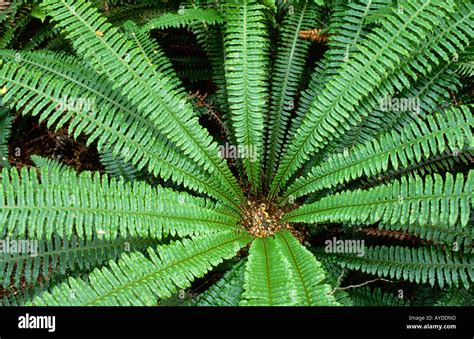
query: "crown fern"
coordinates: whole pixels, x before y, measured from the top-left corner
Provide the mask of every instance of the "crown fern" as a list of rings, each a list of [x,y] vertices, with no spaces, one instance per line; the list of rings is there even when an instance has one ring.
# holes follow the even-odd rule
[[[180,304],[206,306],[271,306],[402,305],[419,304],[419,300],[402,300],[385,288],[346,286],[346,277],[403,281],[422,295],[432,295],[429,305],[466,304],[473,283],[472,224],[474,173],[467,168],[474,142],[471,100],[462,94],[465,79],[471,78],[473,5],[463,1],[419,0],[397,4],[383,0],[334,1],[330,7],[322,1],[273,2],[256,0],[190,1],[176,12],[175,6],[136,4],[137,11],[153,11],[149,21],[115,7],[107,19],[91,2],[74,0],[43,0],[40,7],[55,26],[50,35],[40,31],[25,49],[16,49],[9,30],[1,40],[0,61],[1,102],[9,106],[0,110],[0,148],[3,168],[0,179],[0,239],[30,239],[38,242],[37,256],[10,253],[0,256],[4,305],[167,305],[192,286],[194,280],[214,273],[217,266],[228,268],[216,283]],[[35,168],[8,168],[8,144],[14,112],[36,116],[50,128],[66,128],[75,139],[85,134],[88,146],[96,146],[106,173],[79,172],[54,160],[34,156]],[[221,141],[199,118],[199,114],[167,52],[152,35],[162,29],[187,27],[208,57],[193,62],[209,61],[213,73],[201,75],[216,86],[212,104],[227,142],[246,151],[247,156],[230,160],[218,149]],[[327,252],[314,234],[331,234],[332,229],[342,230],[344,239],[357,236],[364,227],[371,227],[367,237],[397,234],[400,243],[368,245],[363,254]],[[301,32],[315,29],[328,35],[322,60],[309,59],[314,43],[303,39]],[[416,98],[416,112],[381,107],[390,98]],[[65,37],[74,54],[36,48],[46,40],[60,45]],[[91,105],[68,105],[69,98],[86,98]],[[415,247],[401,240],[408,237],[416,239]],[[15,297],[22,281],[28,286]],[[459,92],[460,102],[450,100]]]

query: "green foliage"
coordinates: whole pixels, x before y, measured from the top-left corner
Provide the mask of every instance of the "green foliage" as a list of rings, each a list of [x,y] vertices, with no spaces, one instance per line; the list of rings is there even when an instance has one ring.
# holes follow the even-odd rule
[[[474,171],[470,171],[466,180],[460,172],[455,177],[447,172],[444,179],[439,175],[421,177],[415,176],[404,177],[389,184],[377,186],[368,190],[345,191],[324,198],[314,203],[305,205],[287,214],[285,219],[294,222],[320,223],[325,222],[357,222],[371,224],[379,221],[383,223],[394,224],[398,223],[405,224],[433,225],[442,224],[452,227],[458,223],[467,228],[473,200]]]
[[[334,187],[338,185],[364,176],[373,177],[390,169],[395,171],[400,168],[404,168],[415,162],[419,162],[447,151],[460,153],[462,150],[474,148],[474,141],[471,130],[474,126],[474,121],[470,107],[466,107],[449,110],[445,112],[411,121],[398,133],[394,130],[384,133],[377,139],[372,139],[350,151],[335,154],[318,166],[314,166],[306,178],[297,179],[283,196],[296,198],[312,192]]]
[[[363,287],[361,288],[350,289],[349,293],[354,304],[354,306],[408,306],[409,302],[405,299],[399,298],[395,295],[391,293],[382,291],[378,288],[372,290],[368,287]]]
[[[244,262],[239,262],[232,267],[232,269],[225,273],[223,277],[206,291],[201,294],[189,304],[195,306],[239,306],[240,299],[243,292],[245,264]]]
[[[272,305],[277,306],[300,305],[317,306],[338,305],[330,294],[330,286],[322,283],[324,279],[324,272],[321,268],[321,264],[286,230],[276,234],[275,238],[256,239],[251,246],[245,276],[245,291],[242,296],[242,305]]]
[[[225,35],[226,33],[225,49],[226,54],[225,67],[230,116],[237,144],[250,154],[255,156],[244,156],[243,163],[248,179],[254,191],[259,192],[261,184],[261,155],[263,148],[263,139],[264,119],[266,112],[268,89],[266,85],[267,69],[269,65],[267,54],[268,50],[267,34],[265,27],[263,8],[257,1],[246,1],[240,2],[228,1],[226,10]]]
[[[159,246],[155,249],[149,248],[148,253],[148,258],[138,252],[122,255],[118,263],[110,261],[110,268],[97,269],[89,276],[88,281],[71,279],[55,288],[49,293],[44,293],[32,302],[36,305],[79,305],[83,306],[102,305],[156,305],[157,299],[169,297],[180,288],[185,288],[189,286],[193,278],[202,276],[214,266],[231,257],[252,238],[247,235],[239,235],[233,232],[222,232],[215,234],[207,235],[191,240],[187,239],[167,245]]]
[[[271,196],[275,196],[286,182],[315,151],[319,150],[354,125],[383,99],[408,86],[410,77],[417,79],[411,68],[430,61],[438,63],[442,60],[450,62],[449,54],[436,44],[443,45],[451,55],[469,43],[469,17],[473,14],[469,7],[452,15],[452,2],[426,1],[422,3],[409,2],[401,13],[395,11],[381,22],[382,27],[367,35],[359,47],[360,52],[348,60],[345,67],[324,86],[321,94],[316,96],[298,131],[290,143],[282,160],[271,189]],[[436,37],[428,31],[438,22],[443,23],[437,27]],[[432,67],[420,66],[416,70],[423,75]],[[354,114],[350,114],[359,104],[363,109]],[[451,39],[450,44],[445,44],[445,39]]]
[[[2,251],[0,258],[2,305],[91,305],[305,306],[360,305],[368,306],[445,305],[468,305],[472,298],[472,218],[474,173],[468,169],[473,157],[472,74],[473,5],[465,1],[417,0],[395,3],[386,0],[318,1],[205,0],[180,3],[143,0],[131,4],[114,1],[45,0],[16,2],[1,19],[0,53],[0,157],[4,158],[0,178],[0,238],[38,242],[38,256]],[[12,131],[13,116],[34,115],[49,128],[66,128],[70,135],[97,149],[102,164],[97,172],[79,172],[54,159],[32,156],[35,167],[9,166],[8,141],[23,132],[20,126]],[[362,256],[351,252],[327,253],[320,243],[336,234],[346,241],[354,237],[371,242]],[[391,98],[415,100],[416,108],[382,107]],[[327,34],[327,45],[303,39],[302,30]],[[181,297],[181,292],[200,290],[193,281],[204,278],[207,289],[190,300]],[[408,301],[392,294],[401,283],[415,295]],[[222,154],[219,144],[235,145],[244,156]],[[204,114],[210,113],[216,123],[209,124]],[[223,274],[222,266],[235,264]],[[195,43],[203,49],[194,54]]]
[[[8,156],[9,152],[7,144],[11,134],[11,130],[14,118],[15,117],[11,115],[10,110],[5,107],[0,106],[0,167],[9,167]],[[1,103],[1,97],[0,99],[0,105]]]
[[[212,9],[189,8],[187,9],[183,8],[178,11],[178,13],[168,13],[164,14],[158,18],[150,20],[143,26],[143,30],[148,31],[155,29],[178,28],[189,26],[193,24],[198,23],[209,25],[222,24],[224,21],[217,11]]]
[[[299,36],[299,32],[313,28],[317,21],[318,12],[316,6],[312,5],[307,2],[304,2],[296,7],[293,14],[288,16],[282,25],[279,44],[273,72],[272,87],[271,92],[272,96],[268,131],[267,168],[267,178],[272,178],[279,158],[284,141],[285,132],[287,128],[290,115],[294,107],[295,96],[301,81],[301,77],[305,65],[310,44],[308,41],[302,40]]]
[[[87,172],[77,175],[73,172],[66,172],[61,170],[43,171],[40,178],[35,170],[21,170],[12,169],[10,172],[3,170],[0,194],[0,202],[2,211],[0,235],[12,235],[51,239],[53,232],[68,240],[75,234],[86,239],[91,239],[97,234],[109,240],[119,236],[127,236],[150,237],[159,239],[169,234],[182,236],[212,232],[236,228],[238,219],[233,211],[202,199],[196,198],[184,193],[176,193],[168,189],[155,189],[142,182],[135,182],[127,184],[122,180],[110,179],[106,176],[93,175]]]
[[[412,248],[395,246],[367,247],[365,256],[361,257],[351,254],[318,254],[324,256],[330,256],[339,264],[346,268],[359,270],[382,277],[389,277],[395,279],[402,279],[418,283],[428,283],[432,286],[439,285],[442,289],[443,285],[465,287],[467,290],[474,279],[474,273],[472,269],[474,257],[467,255],[460,254],[462,253],[439,250],[432,247]]]
[[[142,116],[148,118],[154,126],[174,143],[183,152],[212,175],[213,179],[220,181],[229,191],[234,193],[232,197],[234,201],[242,201],[242,194],[235,179],[221,158],[216,151],[217,147],[206,130],[202,128],[193,116],[192,107],[180,90],[175,87],[176,83],[157,68],[149,64],[139,48],[135,46],[122,34],[86,3],[77,4],[71,0],[57,1],[44,1],[45,8],[52,17],[58,19],[58,27],[65,29],[74,46],[79,53],[97,71],[106,73],[114,83],[113,88],[117,89],[140,109]],[[126,154],[127,159],[133,158],[134,154]],[[146,105],[142,104],[146,97]],[[179,114],[175,111],[179,108]]]

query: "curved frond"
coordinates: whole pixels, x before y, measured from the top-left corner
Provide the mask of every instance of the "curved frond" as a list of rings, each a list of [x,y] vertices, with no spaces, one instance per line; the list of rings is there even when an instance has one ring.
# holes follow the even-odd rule
[[[297,179],[283,195],[282,202],[289,197],[297,198],[309,193],[335,187],[340,184],[354,180],[363,176],[372,177],[385,172],[389,169],[395,171],[400,168],[404,168],[415,162],[420,162],[434,156],[439,155],[446,151],[459,153],[463,150],[474,148],[474,137],[471,131],[474,126],[474,119],[470,107],[462,106],[433,116],[429,115],[424,119],[419,118],[413,121],[398,133],[393,130],[384,134],[378,139],[369,141],[356,147],[350,151],[335,154],[327,159],[320,165],[313,167],[307,176]]]
[[[155,249],[149,248],[148,253],[148,258],[138,252],[122,255],[118,262],[110,261],[110,268],[97,269],[89,275],[87,280],[70,279],[66,282],[39,296],[33,300],[33,305],[53,305],[88,306],[101,305],[105,306],[122,305],[156,305],[158,298],[168,298],[179,289],[188,288],[195,277],[201,277],[212,268],[224,260],[233,257],[239,249],[245,246],[252,239],[247,235],[237,234],[233,232],[226,232],[201,236],[193,240],[187,239],[167,245],[159,246]]]
[[[375,246],[366,248],[364,257],[360,257],[355,254],[334,254],[318,253],[318,255],[331,257],[344,267],[383,277],[389,277],[393,279],[401,279],[418,283],[428,283],[432,286],[438,284],[441,288],[445,285],[452,286],[458,286],[462,285],[468,288],[474,279],[474,257],[470,255],[465,255],[458,252],[453,252],[438,250],[433,247],[428,247],[412,248],[393,246]]]
[[[180,90],[174,86],[174,82],[164,75],[145,58],[140,50],[121,33],[109,23],[94,9],[86,2],[78,4],[73,0],[46,0],[43,5],[47,13],[57,21],[57,26],[63,28],[79,54],[96,70],[105,74],[114,84],[114,88],[118,90],[130,100],[148,120],[183,152],[201,166],[231,192],[236,201],[243,201],[243,194],[237,182],[224,160],[219,154],[217,145],[212,139],[208,132],[201,127],[193,112],[193,107]]]
[[[454,176],[447,172],[444,179],[438,174],[425,176],[422,180],[419,176],[403,177],[398,181],[365,190],[346,191],[329,196],[311,204],[305,205],[285,215],[284,220],[295,222],[317,223],[326,222],[357,222],[371,224],[379,221],[389,224],[415,224],[419,225],[432,224],[441,224],[449,226],[453,226],[459,223],[464,227],[468,224],[470,213],[474,199],[474,171],[470,171],[466,180],[461,172]]]
[[[409,86],[409,77],[416,79],[420,75],[426,74],[432,68],[422,65],[434,63],[438,64],[442,61],[451,62],[450,54],[461,51],[467,45],[472,31],[469,24],[472,13],[468,4],[451,14],[453,3],[434,0],[405,3],[403,11],[394,11],[382,21],[382,27],[376,29],[365,38],[354,55],[337,76],[327,83],[320,94],[316,96],[309,111],[306,115],[303,122],[283,157],[269,196],[275,197],[280,189],[288,180],[316,150],[320,150],[330,142],[355,125],[373,108],[379,104],[380,99],[385,98]],[[439,22],[435,36],[431,31],[434,24]],[[413,71],[414,66],[417,70],[418,74]],[[449,40],[450,44],[445,43]]]

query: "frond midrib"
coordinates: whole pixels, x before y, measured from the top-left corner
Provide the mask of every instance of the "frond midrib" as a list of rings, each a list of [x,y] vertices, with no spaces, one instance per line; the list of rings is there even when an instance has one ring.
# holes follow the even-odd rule
[[[305,279],[304,279],[299,265],[290,246],[284,234],[283,233],[279,233],[283,239],[293,262],[294,266],[297,271],[299,278],[304,290],[306,299],[309,305],[313,304],[312,303],[312,302]]]
[[[292,221],[291,219],[297,218],[302,216],[344,208],[356,207],[365,206],[371,206],[383,204],[388,204],[397,202],[400,200],[397,198],[393,199],[373,200],[369,202],[348,204],[319,209],[318,210],[301,213],[292,213],[291,217],[287,218],[283,217],[282,220]],[[440,195],[433,195],[435,194],[426,195],[422,194],[418,196],[409,196],[407,197],[403,196],[403,201],[423,200],[438,199],[450,199],[467,198],[472,197],[472,193],[466,192],[459,194],[444,194],[441,191]],[[356,192],[358,191],[347,191],[342,193],[349,193]],[[303,205],[302,208],[305,207],[312,205]],[[339,195],[333,195],[335,196],[330,196],[331,198]],[[368,192],[366,191],[359,191],[362,192]]]
[[[278,132],[281,126],[281,121],[280,117],[283,110],[283,104],[285,100],[284,94],[286,91],[286,86],[282,86],[280,93],[271,93],[274,95],[278,95],[277,109],[278,110],[274,111],[276,118],[275,120],[276,124],[271,131],[270,146],[270,153],[268,159],[268,170],[273,171],[273,167],[278,157],[276,151],[276,141],[278,138]],[[292,66],[292,62],[296,48],[296,42],[298,41],[300,29],[303,23],[305,12],[309,2],[305,2],[304,6],[301,13],[297,26],[294,32],[293,40],[291,45],[290,56],[286,64],[285,73],[282,83],[286,84],[290,73],[290,70]]]

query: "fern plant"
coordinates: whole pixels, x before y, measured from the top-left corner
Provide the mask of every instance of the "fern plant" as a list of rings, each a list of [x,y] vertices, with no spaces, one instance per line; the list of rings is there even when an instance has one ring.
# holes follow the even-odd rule
[[[107,173],[77,172],[55,161],[36,157],[36,168],[2,169],[0,191],[0,238],[37,240],[39,255],[5,253],[0,258],[5,304],[50,305],[169,305],[196,281],[233,258],[237,259],[217,283],[184,303],[188,305],[408,305],[408,300],[398,300],[391,292],[369,288],[364,284],[345,286],[350,281],[370,276],[392,285],[401,280],[418,288],[443,291],[439,305],[466,298],[474,279],[472,249],[472,212],[474,175],[462,161],[472,154],[474,121],[470,101],[452,103],[451,95],[462,90],[459,68],[456,58],[472,45],[473,5],[462,1],[420,0],[396,3],[384,0],[323,1],[200,1],[146,22],[112,25],[91,2],[71,0],[44,0],[40,8],[73,45],[76,54],[42,51],[1,50],[0,87],[4,103],[23,114],[32,114],[56,129],[66,126],[71,136],[87,135],[88,144],[98,148]],[[221,113],[228,138],[223,143],[200,123],[199,115],[174,68],[149,31],[188,26],[208,55],[216,91],[216,107]],[[370,238],[363,255],[343,252],[328,253],[320,239],[330,237],[332,228],[342,229],[342,238],[350,241],[363,226],[373,226],[386,232],[402,231],[424,241],[416,246]],[[302,38],[301,31],[323,28],[329,38],[323,58],[315,62],[309,56],[312,43]],[[411,111],[383,104],[392,98],[413,98],[417,106]],[[23,286],[25,292],[15,299],[12,292]],[[456,286],[463,291],[458,297],[450,294]],[[452,155],[449,164],[442,156]]]

